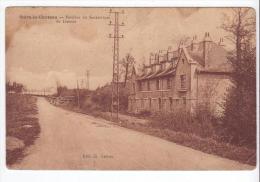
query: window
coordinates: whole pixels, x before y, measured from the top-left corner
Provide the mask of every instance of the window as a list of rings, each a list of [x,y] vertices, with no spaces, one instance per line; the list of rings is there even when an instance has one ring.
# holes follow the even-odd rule
[[[169,77],[167,80],[167,89],[171,89],[171,79]]]
[[[158,80],[160,79],[156,80],[156,89],[159,90],[160,88],[160,80]]]
[[[182,60],[183,65],[185,60],[183,59],[182,59]]]
[[[186,75],[180,75],[180,83],[181,89],[186,89]]]
[[[186,107],[186,97],[183,97],[183,103]]]
[[[146,84],[145,86],[146,82],[145,81],[141,81],[139,85],[139,90],[141,91],[145,91],[147,89],[145,88]]]
[[[159,86],[160,88],[159,89],[163,90],[164,88],[164,86],[163,81],[165,80],[161,79],[159,81]]]
[[[165,70],[166,68],[166,63],[163,63],[162,66],[162,70]]]
[[[156,65],[152,66],[152,72],[155,72],[156,69],[155,66]]]
[[[147,83],[145,82],[143,82],[143,90],[147,90]]]
[[[144,99],[141,99],[141,108],[144,108]]]
[[[173,104],[173,100],[171,96],[169,99],[170,107],[171,112],[173,108],[172,109]]]
[[[138,90],[141,91],[142,91],[142,86],[141,82],[138,82]]]
[[[172,68],[175,64],[175,60],[173,59],[172,59],[171,66]]]
[[[145,82],[141,82],[142,91],[146,90],[145,89]]]
[[[152,100],[153,99],[149,98],[149,107],[150,111],[152,107]]]
[[[133,93],[135,93],[135,83],[133,83]]]
[[[159,103],[158,102],[159,108],[160,111],[162,108],[162,102],[160,97],[158,101]]]
[[[147,84],[147,90],[150,91],[151,90],[150,85],[150,81],[148,79]]]

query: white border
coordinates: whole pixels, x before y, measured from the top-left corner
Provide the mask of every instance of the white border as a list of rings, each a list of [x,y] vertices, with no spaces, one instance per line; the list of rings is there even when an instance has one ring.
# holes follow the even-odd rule
[[[257,0],[178,0],[127,0],[90,0],[86,1],[82,0],[57,0],[53,1],[49,0],[32,0],[28,1],[18,0],[0,0],[0,71],[0,118],[1,116],[0,125],[0,181],[6,182],[23,181],[29,182],[32,181],[42,182],[53,181],[71,182],[78,181],[118,181],[123,182],[150,181],[183,181],[188,182],[192,181],[207,182],[209,181],[214,182],[224,181],[231,182],[259,182],[259,1]],[[61,171],[60,170],[52,171],[44,170],[46,171],[14,170],[7,170],[5,163],[5,8],[9,6],[73,6],[77,7],[81,6],[92,7],[124,7],[128,6],[133,7],[251,7],[256,10],[257,26],[257,109],[257,168],[251,171],[141,171],[83,171],[69,171],[71,170]]]

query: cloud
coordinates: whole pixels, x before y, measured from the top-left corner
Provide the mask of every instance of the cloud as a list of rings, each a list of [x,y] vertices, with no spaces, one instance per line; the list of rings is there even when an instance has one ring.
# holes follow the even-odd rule
[[[111,81],[113,55],[112,57],[113,40],[108,38],[108,34],[113,32],[113,27],[108,26],[108,20],[81,20],[75,24],[60,24],[49,21],[29,22],[25,24],[19,20],[19,14],[37,15],[41,14],[58,15],[106,15],[108,9],[102,8],[98,9],[94,8],[37,8],[33,9],[29,8],[11,8],[7,13],[7,39],[9,47],[6,53],[6,59],[7,71],[10,79],[23,81],[29,87],[36,87],[55,86],[57,80],[69,87],[75,87],[76,79],[82,79],[86,70],[90,70],[90,85],[92,89]],[[129,52],[134,56],[137,63],[140,63],[144,57],[148,58],[150,52],[167,49],[170,46],[175,48],[178,42],[179,37],[184,35],[191,37],[196,33],[201,40],[206,32],[210,32],[212,39],[218,41],[220,36],[223,36],[223,31],[216,28],[221,22],[222,9],[214,8],[189,9],[163,8],[125,8],[125,15],[122,15],[120,21],[125,21],[126,26],[120,28],[120,32],[124,34],[125,38],[120,40],[120,58]]]

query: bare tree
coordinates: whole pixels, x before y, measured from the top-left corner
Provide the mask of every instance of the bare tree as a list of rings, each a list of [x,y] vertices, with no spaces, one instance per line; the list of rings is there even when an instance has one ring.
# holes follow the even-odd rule
[[[245,51],[252,47],[255,43],[256,23],[254,10],[250,8],[232,8],[232,15],[230,15],[224,14],[223,24],[220,27],[230,34],[225,37],[229,40],[234,44],[235,44],[235,50],[236,62],[232,62],[234,67],[235,65],[237,69],[242,69],[241,64],[241,60],[243,55],[243,51]]]
[[[134,57],[129,53],[127,53],[125,57],[125,58],[122,59],[121,64],[121,70],[120,75],[124,75],[124,87],[125,87],[128,80],[129,80],[130,74],[129,74],[135,62]]]

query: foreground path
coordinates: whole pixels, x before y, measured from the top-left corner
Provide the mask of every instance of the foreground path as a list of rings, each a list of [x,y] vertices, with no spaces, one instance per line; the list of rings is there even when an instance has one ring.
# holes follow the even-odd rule
[[[61,109],[50,104],[44,98],[38,98],[39,120],[41,127],[41,132],[40,136],[36,141],[34,146],[30,147],[27,152],[29,154],[18,164],[11,166],[11,168],[18,169],[118,169],[144,169],[154,170],[158,169],[163,170],[190,170],[211,169],[215,170],[242,169],[252,169],[252,166],[242,164],[237,162],[211,155],[172,143],[159,138],[147,135],[127,129],[116,126],[104,120],[95,118],[90,116],[72,112]]]

